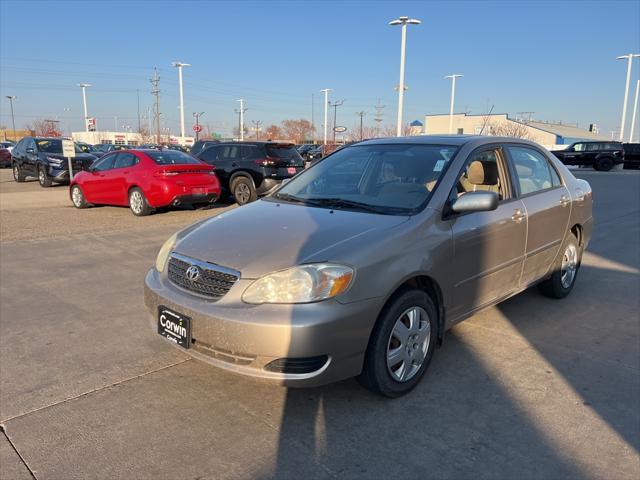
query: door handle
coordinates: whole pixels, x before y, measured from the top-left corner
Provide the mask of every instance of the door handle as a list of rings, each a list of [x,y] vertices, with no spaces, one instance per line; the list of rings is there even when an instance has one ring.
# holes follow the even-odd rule
[[[512,215],[511,218],[514,222],[519,223],[525,218],[526,218],[526,214],[521,211],[520,209],[516,209]]]
[[[567,206],[570,202],[570,200],[566,195],[562,195],[560,201],[560,205],[563,207]]]

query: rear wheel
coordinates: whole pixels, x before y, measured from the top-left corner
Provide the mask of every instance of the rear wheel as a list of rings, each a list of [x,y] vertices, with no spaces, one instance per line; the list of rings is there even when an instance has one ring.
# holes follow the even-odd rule
[[[231,188],[232,191],[237,203],[241,205],[257,200],[257,195],[256,190],[252,180],[250,178],[243,176],[238,176],[233,180]]]
[[[13,163],[12,169],[13,171],[13,177],[15,182],[19,182],[20,183],[24,182],[26,177],[25,176],[22,172],[21,168],[20,167],[17,163]]]
[[[131,210],[134,215],[139,216],[146,216],[152,213],[153,209],[152,209],[142,191],[138,188],[134,188],[130,190],[129,197],[129,205]]]
[[[74,185],[71,189],[71,196],[72,202],[76,208],[80,209],[87,208],[88,204],[81,189],[78,185]]]
[[[437,310],[429,295],[420,290],[412,289],[403,292],[391,299],[380,314],[367,348],[363,370],[358,379],[361,384],[374,392],[389,397],[397,397],[407,393],[419,383],[431,360],[437,336]]]
[[[614,163],[612,159],[608,157],[606,157],[598,160],[596,164],[596,170],[603,171],[608,171],[612,169],[614,165]]]
[[[38,180],[40,185],[45,188],[49,187],[52,185],[52,181],[45,169],[41,164],[38,168]]]
[[[577,239],[573,233],[569,233],[562,248],[562,254],[555,264],[553,273],[550,278],[539,284],[540,291],[545,295],[552,298],[560,299],[566,297],[571,291],[575,283],[581,259],[581,250]]]

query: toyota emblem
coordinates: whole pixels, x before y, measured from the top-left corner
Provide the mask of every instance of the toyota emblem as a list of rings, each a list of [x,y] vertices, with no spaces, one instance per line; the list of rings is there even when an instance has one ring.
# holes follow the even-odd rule
[[[193,265],[189,267],[188,267],[186,271],[186,276],[189,281],[194,282],[198,280],[201,274],[200,268],[197,266]]]

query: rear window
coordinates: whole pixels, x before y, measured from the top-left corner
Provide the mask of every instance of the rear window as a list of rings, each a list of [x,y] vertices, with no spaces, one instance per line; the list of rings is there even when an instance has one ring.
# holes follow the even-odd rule
[[[178,150],[160,150],[156,151],[150,151],[144,152],[150,157],[159,165],[189,164],[201,164],[201,162],[195,158]]]
[[[284,159],[289,159],[293,158],[297,159],[301,157],[298,152],[293,145],[266,145],[266,149],[268,156],[273,157]]]

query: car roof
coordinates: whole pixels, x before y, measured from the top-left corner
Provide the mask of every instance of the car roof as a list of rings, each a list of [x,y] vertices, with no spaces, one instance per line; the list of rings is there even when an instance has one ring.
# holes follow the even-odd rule
[[[396,144],[439,145],[444,145],[461,146],[469,144],[476,146],[480,146],[485,144],[504,143],[518,143],[536,145],[527,140],[513,137],[487,136],[475,135],[417,135],[415,136],[393,137],[387,137],[361,141],[354,145]]]

